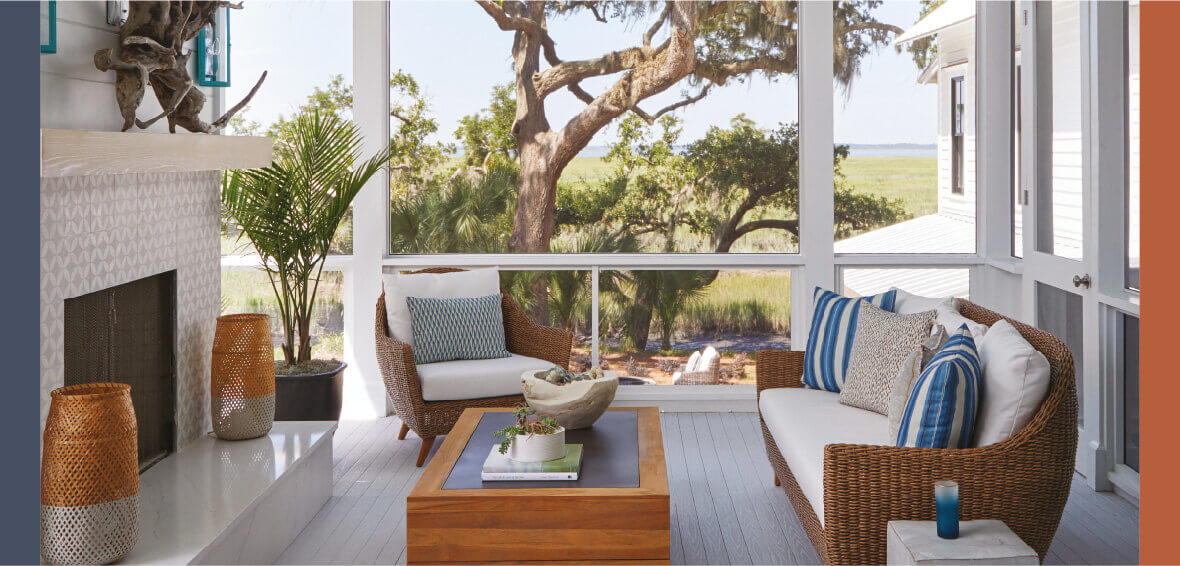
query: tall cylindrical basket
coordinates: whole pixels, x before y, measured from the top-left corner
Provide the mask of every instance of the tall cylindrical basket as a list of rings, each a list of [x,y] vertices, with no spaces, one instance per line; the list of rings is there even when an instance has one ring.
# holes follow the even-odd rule
[[[269,316],[264,314],[236,314],[218,316],[212,352],[211,387],[211,409],[214,432],[220,439],[239,440],[259,437],[268,433],[273,425],[275,405],[274,347],[270,332]]]
[[[51,392],[51,403],[45,428],[41,472],[41,553],[44,560],[54,564],[106,564],[124,557],[135,546],[138,535],[138,501],[139,487],[136,421],[128,385],[117,383],[91,383],[63,387]]]

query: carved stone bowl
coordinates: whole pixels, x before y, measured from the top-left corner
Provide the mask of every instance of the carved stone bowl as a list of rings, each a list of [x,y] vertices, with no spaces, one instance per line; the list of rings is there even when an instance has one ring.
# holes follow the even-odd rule
[[[563,427],[570,430],[590,427],[602,415],[612,402],[618,387],[618,377],[616,372],[606,371],[604,377],[591,380],[574,381],[564,385],[557,385],[535,377],[535,370],[522,373],[522,386],[523,394],[529,406],[539,414],[551,415]]]

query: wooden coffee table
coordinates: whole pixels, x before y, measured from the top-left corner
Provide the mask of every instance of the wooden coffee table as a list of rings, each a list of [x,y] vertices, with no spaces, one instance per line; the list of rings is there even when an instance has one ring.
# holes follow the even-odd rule
[[[594,563],[669,563],[669,495],[658,408],[614,408],[608,411],[636,413],[632,429],[596,426],[582,443],[611,443],[610,449],[637,450],[638,474],[619,474],[623,477],[637,478],[637,487],[570,487],[572,482],[529,482],[519,487],[507,485],[514,482],[485,482],[483,487],[472,488],[473,450],[482,451],[484,458],[491,445],[482,436],[489,430],[486,422],[457,471],[456,466],[485,413],[507,413],[509,408],[482,408],[466,409],[407,498],[407,563]],[[583,462],[580,484],[601,484],[609,472],[596,473]],[[620,430],[632,430],[637,444],[621,437]],[[630,415],[620,414],[610,422],[626,422]]]

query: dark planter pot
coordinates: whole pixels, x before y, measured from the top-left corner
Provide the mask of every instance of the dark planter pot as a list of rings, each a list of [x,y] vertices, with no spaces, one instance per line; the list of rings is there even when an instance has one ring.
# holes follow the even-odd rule
[[[348,365],[342,362],[338,368],[330,372],[319,374],[297,375],[275,375],[275,420],[283,421],[302,420],[339,420],[342,406],[344,369]]]

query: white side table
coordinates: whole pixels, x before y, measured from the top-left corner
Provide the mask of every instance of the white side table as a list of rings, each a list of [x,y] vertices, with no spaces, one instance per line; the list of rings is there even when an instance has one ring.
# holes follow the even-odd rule
[[[935,521],[889,521],[887,528],[887,563],[893,565],[977,564],[998,565],[1039,565],[1039,558],[1036,552],[1024,542],[1001,521],[995,520],[960,521],[959,537],[955,539],[943,539],[937,536]]]

